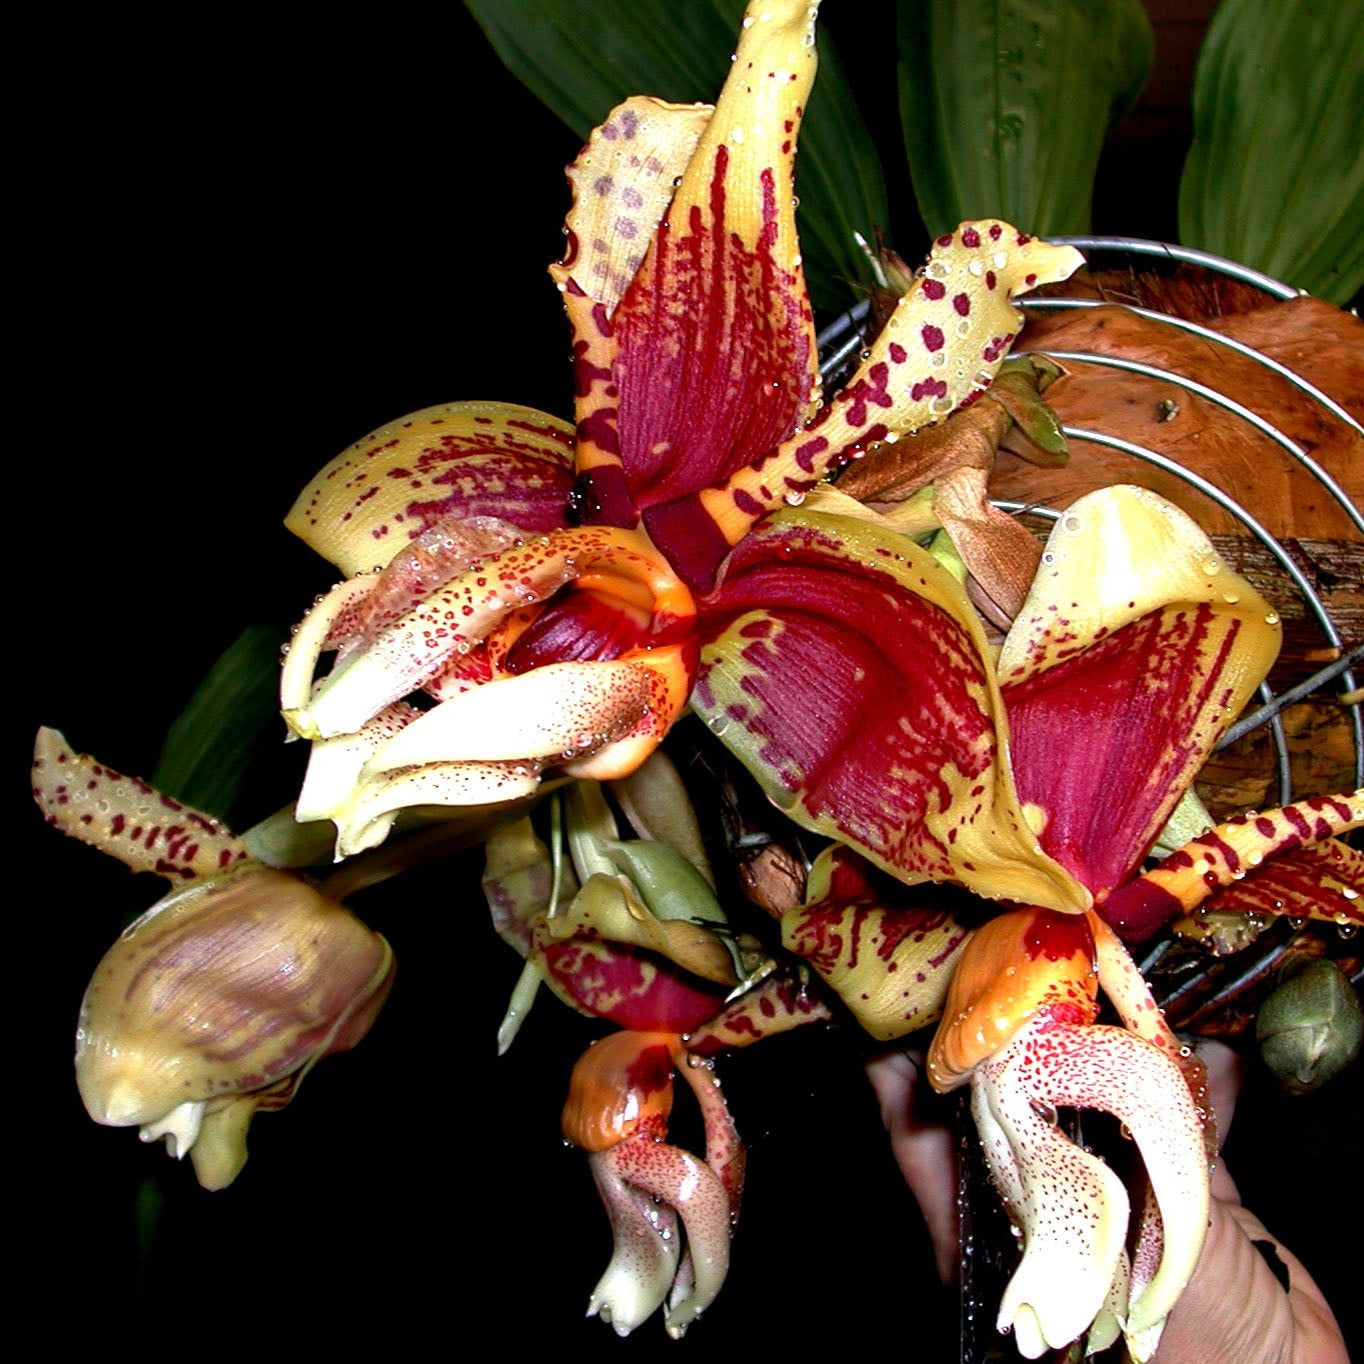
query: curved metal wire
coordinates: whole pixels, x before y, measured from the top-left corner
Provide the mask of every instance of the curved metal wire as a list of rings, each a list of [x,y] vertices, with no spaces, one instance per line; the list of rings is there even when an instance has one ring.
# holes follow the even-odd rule
[[[1077,298],[1050,296],[1043,298],[1026,297],[1018,301],[1027,312],[1074,310],[1108,307],[1117,307],[1148,320],[1160,322],[1230,349],[1276,373],[1344,424],[1364,436],[1364,426],[1330,396],[1305,379],[1290,367],[1238,340],[1191,320],[1134,305],[1097,298]]]
[[[1364,535],[1364,514],[1356,507],[1334,479],[1304,450],[1276,427],[1253,411],[1216,390],[1171,370],[1139,361],[1085,351],[1069,351],[1048,348],[1045,353],[1053,359],[1079,361],[1159,379],[1199,396],[1232,413],[1271,439],[1323,485]],[[1154,314],[1163,320],[1163,315]]]
[[[1343,641],[1326,605],[1291,555],[1252,515],[1218,487],[1171,458],[1110,434],[1065,426],[1066,437],[1102,445],[1162,469],[1186,482],[1228,513],[1268,550],[1296,589],[1331,647],[1342,651]],[[1050,356],[1140,373],[1175,385],[1219,406],[1269,438],[1323,487],[1352,523],[1364,534],[1364,513],[1309,453],[1271,423],[1222,392],[1159,366],[1091,352],[1047,350]],[[1364,647],[1356,647],[1302,683],[1277,695],[1265,683],[1260,688],[1261,705],[1230,728],[1218,747],[1224,747],[1265,724],[1271,727],[1280,804],[1292,800],[1291,762],[1281,716],[1283,709],[1338,678],[1348,693],[1357,689],[1353,669],[1364,661]],[[1301,291],[1252,269],[1192,248],[1134,238],[1076,237],[1055,238],[1085,251],[1150,257],[1197,265],[1254,286],[1281,300],[1297,298]],[[1264,366],[1294,385],[1310,402],[1364,436],[1364,427],[1335,400],[1275,359],[1201,324],[1131,304],[1111,303],[1141,317],[1197,335]],[[864,344],[860,328],[870,309],[865,301],[847,312],[818,335],[825,374],[832,372]],[[1350,705],[1355,786],[1364,786],[1364,718],[1357,700]],[[1105,306],[1104,300],[1052,297],[1019,300],[1025,308],[1047,311]],[[1053,521],[1060,514],[1053,509],[1001,500],[994,505],[1015,513],[1027,511]]]
[[[1284,300],[1300,297],[1303,292],[1267,275],[1240,264],[1194,248],[1136,238],[1089,236],[1063,236],[1048,239],[1059,243],[1071,245],[1083,251],[1116,252],[1135,255],[1144,255],[1198,265],[1257,287]]]

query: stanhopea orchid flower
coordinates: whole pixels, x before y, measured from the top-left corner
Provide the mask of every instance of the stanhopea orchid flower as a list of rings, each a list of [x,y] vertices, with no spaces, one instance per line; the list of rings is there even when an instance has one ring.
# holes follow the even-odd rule
[[[575,1066],[562,1122],[566,1138],[591,1154],[592,1171],[612,1226],[615,1248],[608,1268],[592,1294],[587,1315],[598,1315],[624,1337],[667,1301],[665,1323],[669,1335],[678,1339],[717,1295],[727,1274],[732,1226],[737,1216],[745,1158],[711,1065],[686,1051],[679,1035],[661,1032],[621,1031],[594,1044]],[[702,1109],[706,1147],[704,1160],[666,1142],[675,1073],[683,1075]],[[683,1248],[676,1223],[679,1218],[687,1236]]]
[[[1205,1115],[1176,1059],[1180,1050],[1120,944],[1093,911],[1080,917],[1035,909],[1005,912],[974,931],[959,956],[928,1062],[930,1082],[941,1091],[970,1081],[973,1113],[991,1175],[1022,1238],[1022,1257],[999,1306],[998,1328],[1013,1331],[1019,1352],[1031,1359],[1091,1331],[1091,1349],[1110,1344],[1121,1327],[1136,1358],[1146,1358],[1198,1260],[1208,1219],[1208,1180],[1203,1127]],[[1122,1181],[1103,1160],[1076,1145],[1057,1125],[1058,1107],[1103,1109],[1120,1119],[1140,1150],[1158,1216],[1145,1215],[1131,1265],[1126,1257],[1130,1202]],[[1125,1027],[1096,1025],[1100,985],[1117,1007]]]
[[[351,1048],[365,1036],[388,995],[394,972],[393,953],[384,939],[299,877],[264,866],[221,824],[71,749],[59,733],[40,730],[34,758],[34,794],[51,824],[142,871],[155,871],[176,887],[126,930],[97,966],[81,1006],[76,1055],[77,1084],[89,1115],[104,1126],[137,1126],[144,1141],[164,1139],[172,1157],[190,1156],[201,1186],[218,1190],[235,1180],[247,1158],[246,1132],[255,1113],[284,1108],[311,1067],[324,1056]]]
[[[508,801],[534,794],[546,775],[612,779],[638,766],[701,685],[700,698],[718,733],[735,717],[713,713],[720,669],[739,669],[757,700],[738,720],[760,731],[761,758],[836,834],[901,872],[919,865],[866,821],[891,824],[904,793],[901,771],[918,764],[917,700],[865,709],[863,693],[939,637],[933,608],[918,609],[917,573],[849,517],[804,518],[791,508],[831,470],[938,421],[988,388],[1022,322],[1011,297],[1072,273],[1081,257],[990,220],[944,236],[844,390],[822,405],[814,329],[796,235],[792,172],[799,126],[815,73],[814,12],[810,0],[767,0],[749,7],[730,74],[714,109],[633,98],[610,113],[569,171],[574,194],[565,260],[552,267],[574,335],[576,423],[497,403],[465,403],[427,409],[374,433],[328,465],[298,499],[287,524],[350,577],[320,601],[297,631],[283,676],[282,709],[293,731],[315,744],[298,818],[336,821],[339,856],[379,843],[401,809]],[[980,828],[1030,842],[1016,811],[999,809]],[[845,819],[837,812],[827,767],[861,797]],[[768,615],[749,635],[738,624],[758,590]],[[314,682],[319,652],[336,648],[334,670]],[[754,713],[774,706],[785,713],[779,726]],[[836,620],[842,600],[859,615]]]
[[[965,594],[939,584],[922,558],[922,576],[957,627],[955,650],[940,649],[933,732],[955,734],[960,758],[930,771],[896,836],[923,853],[920,879],[955,883],[988,898],[1023,905],[974,929],[950,909],[899,909],[845,848],[827,852],[812,872],[807,901],[783,918],[783,942],[821,973],[874,1036],[891,1039],[943,1018],[930,1058],[930,1079],[942,1089],[971,1081],[973,1108],[994,1177],[1022,1234],[1023,1256],[999,1313],[1026,1355],[1068,1343],[1095,1323],[1093,1341],[1125,1329],[1130,1349],[1144,1359],[1196,1260],[1205,1219],[1206,1161],[1198,1109],[1173,1040],[1118,935],[1141,939],[1201,905],[1363,924],[1364,860],[1334,836],[1364,823],[1364,791],[1244,816],[1199,835],[1144,875],[1140,865],[1213,746],[1268,670],[1278,648],[1279,619],[1249,584],[1223,566],[1209,541],[1183,513],[1147,491],[1119,486],[1083,498],[1057,523],[1027,599],[994,663],[977,632]],[[1160,1217],[1146,1212],[1130,1277],[1124,1257],[1128,1196],[1109,1169],[1070,1142],[1050,1121],[1057,1107],[1100,1107],[1120,1116],[1142,1150]],[[991,785],[1034,836],[1030,850],[975,838]],[[1114,1004],[1124,1028],[1096,1026],[1098,989]]]

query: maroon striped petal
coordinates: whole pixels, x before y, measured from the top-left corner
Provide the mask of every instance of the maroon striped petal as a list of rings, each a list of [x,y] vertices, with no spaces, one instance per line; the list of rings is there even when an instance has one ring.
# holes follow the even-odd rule
[[[766,1037],[788,1031],[807,1023],[830,1021],[833,1017],[831,1010],[814,991],[807,971],[787,969],[773,974],[714,1017],[691,1031],[687,1041],[687,1050],[706,1056],[727,1047],[745,1047]]]
[[[1278,652],[1279,618],[1250,584],[1222,564],[1210,541],[1185,514],[1146,489],[1119,486],[1091,494],[1074,504],[1054,529],[1033,588],[1000,653],[999,678],[1012,732],[1013,777],[1048,852],[1100,899],[1131,876],[1215,743],[1249,698]]]
[[[299,496],[285,521],[288,528],[348,575],[386,564],[401,545],[441,518],[495,517],[528,535],[544,534],[564,526],[572,480],[573,431],[566,423],[531,408],[492,402],[462,402],[427,408],[388,424],[356,443],[323,468]]]
[[[1125,937],[1141,941],[1171,920],[1194,911],[1311,918],[1343,925],[1364,926],[1364,855],[1337,840],[1334,836],[1364,825],[1364,789],[1348,795],[1314,798],[1278,809],[1238,817],[1189,842],[1145,874],[1115,891],[1101,907],[1102,916]]]
[[[795,231],[792,172],[797,130],[815,71],[813,8],[806,0],[777,0],[751,10],[724,90],[639,269],[613,313],[573,302],[573,286],[591,292],[576,276],[567,284],[571,312],[585,315],[579,371],[579,435],[621,462],[598,464],[584,452],[585,517],[620,522],[638,509],[655,541],[687,581],[708,586],[727,545],[713,535],[688,501],[675,516],[670,506],[774,449],[810,412],[816,381],[815,339]]]
[[[1086,891],[1042,851],[1017,802],[1006,758],[1004,716],[975,615],[958,583],[924,551],[893,532],[849,519],[790,509],[767,521],[735,550],[722,585],[702,614],[702,665],[692,704],[758,779],[769,797],[802,824],[850,845],[907,883],[954,880],[984,895],[1079,911],[1090,904]]]
[[[958,953],[969,930],[949,909],[912,906],[907,889],[876,874],[867,862],[849,849],[834,845],[817,858],[811,870],[806,904],[787,911],[782,920],[783,946],[807,962],[840,997],[868,1034],[883,1041],[898,1038],[938,1020]]]

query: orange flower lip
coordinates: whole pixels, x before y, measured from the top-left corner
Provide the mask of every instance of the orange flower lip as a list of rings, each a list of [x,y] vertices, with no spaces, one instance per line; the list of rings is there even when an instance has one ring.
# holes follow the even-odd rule
[[[931,1045],[928,1060],[929,1081],[942,1093],[964,1083],[978,1064],[1004,1047],[1029,1021],[1043,1016],[1064,1023],[1090,1024],[1097,1015],[1098,971],[1097,950],[1087,915],[1070,915],[1042,909],[1027,909],[1003,913],[975,930],[960,953],[944,1007],[944,1019]]]
[[[679,1039],[670,1034],[622,1030],[597,1042],[577,1061],[571,1078],[569,1096],[561,1118],[565,1137],[575,1145],[590,1152],[603,1151],[623,1140],[642,1135],[662,1139],[672,1107],[675,1054],[680,1052]]]

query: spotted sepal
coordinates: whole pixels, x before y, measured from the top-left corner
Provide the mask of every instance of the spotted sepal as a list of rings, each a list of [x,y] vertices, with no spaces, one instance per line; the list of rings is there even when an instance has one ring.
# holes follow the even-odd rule
[[[1364,924],[1364,854],[1336,840],[1336,835],[1364,825],[1364,789],[1345,795],[1309,799],[1282,808],[1240,816],[1190,841],[1149,871],[1111,895],[1101,911],[1121,934],[1135,940],[1145,939],[1171,920],[1180,920],[1188,933],[1197,937],[1199,916],[1228,913],[1309,918],[1358,928]]]
[[[1084,261],[1077,250],[1032,239],[1006,223],[990,220],[965,224],[939,240],[849,382],[808,424],[787,438],[770,456],[735,474],[723,488],[706,490],[700,498],[730,543],[736,542],[754,519],[790,495],[798,495],[855,456],[936,423],[974,399],[991,385],[1024,321],[1011,299],[1045,283],[1065,279]],[[912,443],[897,451],[903,460],[914,448]]]
[[[590,518],[627,526],[635,525],[636,513],[625,486],[617,430],[619,392],[613,371],[618,338],[610,319],[634,277],[712,113],[710,105],[678,106],[639,96],[615,108],[566,171],[574,197],[565,225],[566,254],[549,272],[561,291],[572,331],[575,369],[576,468],[591,499]]]
[[[693,1030],[684,1040],[687,1050],[707,1056],[724,1048],[739,1048],[809,1023],[830,1021],[834,1014],[811,986],[810,974],[803,969],[783,970],[771,975],[713,1017]]]
[[[34,798],[50,825],[119,859],[134,871],[153,871],[175,883],[215,874],[250,856],[243,842],[222,823],[164,795],[140,778],[123,775],[86,754],[76,753],[58,731],[44,727],[38,731],[32,769]]]
[[[997,672],[1012,734],[1012,765],[1018,793],[1047,851],[1100,899],[1131,877],[1214,745],[1254,692],[1278,652],[1281,630],[1277,616],[1251,585],[1224,565],[1204,533],[1184,513],[1146,489],[1118,485],[1081,498],[1062,516],[1048,542],[1037,577],[1002,649]]]
[[[803,959],[838,995],[867,1033],[881,1040],[895,1039],[936,1021],[940,1015],[957,954],[969,930],[949,909],[913,908],[911,891],[874,872],[869,864],[848,849],[834,844],[819,856],[811,869],[805,905],[787,911],[782,920],[783,946]]]
[[[359,441],[325,466],[301,493],[286,518],[285,526],[348,575],[386,564],[399,547],[441,518],[498,518],[531,536],[564,527],[572,484],[573,430],[564,422],[531,408],[495,402],[460,402],[423,409],[384,426]]]
[[[768,796],[799,823],[849,845],[904,882],[954,881],[991,898],[1009,898],[1073,912],[1089,908],[1088,893],[1042,851],[1017,802],[1005,754],[1006,724],[976,616],[957,581],[927,553],[896,533],[849,519],[789,508],[762,525],[735,550],[722,585],[702,617],[702,662],[692,706],[761,783]]]

